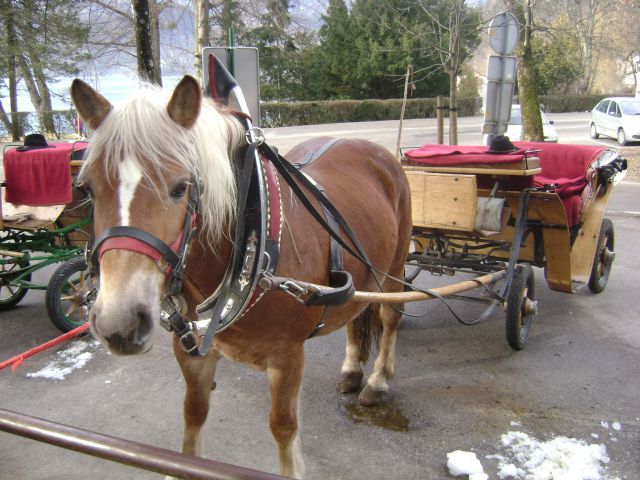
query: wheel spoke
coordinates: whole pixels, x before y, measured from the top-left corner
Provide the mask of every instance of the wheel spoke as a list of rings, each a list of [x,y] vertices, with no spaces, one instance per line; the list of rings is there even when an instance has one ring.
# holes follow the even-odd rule
[[[75,303],[71,303],[65,314],[66,316],[70,316],[70,315],[73,311],[77,309],[77,305]]]

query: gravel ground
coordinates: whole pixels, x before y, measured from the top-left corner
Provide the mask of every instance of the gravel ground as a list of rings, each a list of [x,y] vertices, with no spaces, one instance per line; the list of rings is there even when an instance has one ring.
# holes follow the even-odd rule
[[[636,146],[632,147],[624,147],[620,148],[622,157],[627,159],[628,165],[627,174],[624,180],[629,181],[640,182],[640,148]]]

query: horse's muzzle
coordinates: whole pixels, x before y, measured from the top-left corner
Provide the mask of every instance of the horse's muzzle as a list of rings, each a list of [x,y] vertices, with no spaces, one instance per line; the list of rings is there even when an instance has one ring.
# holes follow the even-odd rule
[[[91,329],[94,335],[106,345],[112,353],[122,355],[138,354],[147,352],[152,346],[151,336],[153,325],[153,317],[147,308],[143,305],[138,305],[130,310],[129,315],[123,317],[115,313],[111,314],[102,311],[97,303],[92,310],[90,317]]]

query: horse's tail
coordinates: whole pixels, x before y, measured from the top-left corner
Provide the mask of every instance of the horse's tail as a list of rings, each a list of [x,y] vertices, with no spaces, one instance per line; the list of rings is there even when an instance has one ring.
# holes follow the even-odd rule
[[[383,326],[380,317],[378,313],[379,305],[369,305],[353,320],[356,339],[359,345],[360,356],[359,360],[365,364],[368,360],[372,344],[375,340],[376,348],[378,348]]]

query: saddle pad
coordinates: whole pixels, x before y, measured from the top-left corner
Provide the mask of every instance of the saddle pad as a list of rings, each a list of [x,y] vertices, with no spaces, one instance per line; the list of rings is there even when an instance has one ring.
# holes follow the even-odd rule
[[[418,148],[406,151],[404,155],[411,164],[434,166],[456,165],[497,164],[510,163],[523,161],[525,157],[525,151],[521,149],[511,153],[488,153],[486,146],[447,145],[431,144],[427,144]]]
[[[50,148],[45,148],[22,151],[15,149],[7,150],[4,154],[4,168],[6,187],[5,200],[11,203],[37,206],[42,205],[54,205],[70,203],[72,196],[70,156],[74,144],[66,143],[61,144],[51,144]]]

